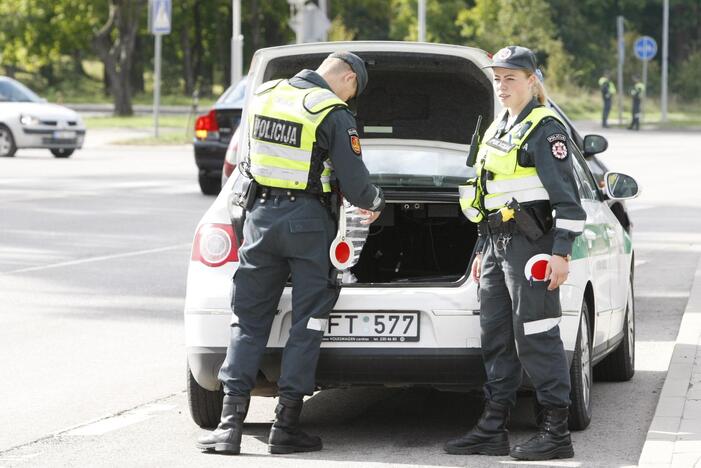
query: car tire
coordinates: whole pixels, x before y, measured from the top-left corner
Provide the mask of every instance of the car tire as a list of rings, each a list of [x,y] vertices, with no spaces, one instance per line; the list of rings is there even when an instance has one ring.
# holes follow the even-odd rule
[[[588,305],[584,299],[582,306],[579,331],[577,337],[577,341],[570,369],[571,390],[570,397],[569,426],[570,430],[583,430],[587,428],[591,421],[592,412],[591,397],[592,378],[591,351],[591,346]]]
[[[595,371],[595,376],[597,380],[608,381],[616,381],[621,382],[630,380],[633,376],[635,371],[635,312],[633,282],[632,277],[629,281],[629,289],[626,307],[626,313],[624,322],[623,339],[615,350],[596,366]]]
[[[199,185],[203,194],[208,195],[218,195],[221,189],[221,180],[218,178],[209,177],[205,175],[199,174],[198,179]]]
[[[195,379],[188,365],[187,368],[187,388],[188,402],[191,416],[194,422],[202,428],[213,428],[217,426],[220,420],[222,410],[224,393],[222,389],[215,391],[208,390],[200,386]]]
[[[67,158],[71,156],[74,152],[76,150],[72,149],[59,148],[57,149],[52,149],[50,150],[53,155],[57,158]]]
[[[14,138],[10,129],[6,126],[0,124],[0,157],[12,157],[16,154],[17,149]]]

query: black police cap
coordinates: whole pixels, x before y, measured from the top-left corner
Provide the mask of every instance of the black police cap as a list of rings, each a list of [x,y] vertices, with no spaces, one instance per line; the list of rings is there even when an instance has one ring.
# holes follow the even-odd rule
[[[508,46],[501,49],[494,55],[492,64],[491,64],[482,68],[493,68],[497,67],[501,68],[518,69],[523,69],[528,70],[533,73],[535,73],[537,69],[537,63],[535,55],[531,50],[525,47],[517,46]]]
[[[367,85],[368,77],[366,67],[364,61],[356,55],[347,51],[338,51],[340,52],[335,52],[329,55],[328,58],[335,58],[343,61],[348,64],[356,75],[357,83],[357,88],[356,97],[360,95]]]

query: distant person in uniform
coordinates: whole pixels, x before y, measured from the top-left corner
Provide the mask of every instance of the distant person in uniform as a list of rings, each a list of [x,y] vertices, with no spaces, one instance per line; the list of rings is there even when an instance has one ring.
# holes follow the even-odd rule
[[[203,450],[239,455],[244,421],[281,295],[289,278],[292,284],[291,329],[282,355],[281,374],[277,381],[279,399],[268,441],[270,453],[310,452],[323,449],[321,438],[303,433],[299,422],[304,397],[314,392],[316,367],[329,314],[338,299],[339,290],[328,252],[338,229],[331,213],[331,193],[340,190],[349,202],[358,208],[365,225],[375,221],[384,205],[382,190],[370,182],[368,170],[364,164],[356,121],[346,102],[361,94],[368,80],[365,64],[357,55],[345,51],[330,54],[315,71],[304,69],[289,79],[269,81],[258,86],[248,107],[248,171],[258,185],[253,206],[247,211],[243,229],[244,242],[239,251],[240,264],[234,275],[233,319],[227,354],[219,373],[225,395],[220,423],[213,432],[198,439],[197,447]]]
[[[602,121],[602,125],[604,128],[608,128],[608,118],[612,105],[612,99],[616,92],[616,88],[614,84],[611,80],[609,71],[605,71],[598,82],[603,100]]]
[[[633,76],[634,84],[630,91],[632,98],[632,119],[631,123],[627,129],[636,130],[636,131],[640,129],[640,119],[642,98],[643,98],[645,91],[645,86],[640,80],[638,76]]]

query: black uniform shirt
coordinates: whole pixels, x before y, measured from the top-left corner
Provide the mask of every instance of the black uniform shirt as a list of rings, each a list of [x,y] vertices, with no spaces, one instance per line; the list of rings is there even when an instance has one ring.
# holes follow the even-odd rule
[[[316,150],[323,156],[328,155],[334,168],[334,174],[338,181],[344,196],[352,205],[374,211],[380,211],[384,206],[384,197],[381,189],[370,182],[368,170],[363,162],[355,119],[352,113],[346,107],[338,107],[328,113],[317,129],[316,138]],[[289,80],[290,85],[300,88],[320,87],[331,90],[327,82],[315,71],[303,70]]]
[[[535,166],[538,175],[549,196],[549,201],[554,213],[554,244],[551,253],[565,256],[571,253],[573,241],[582,231],[586,213],[582,207],[578,190],[574,177],[572,161],[572,142],[567,136],[566,128],[556,119],[544,119],[530,134],[522,147],[528,153],[531,160],[528,165]],[[536,107],[541,106],[534,98],[520,113],[512,125],[520,123]],[[499,123],[497,136],[501,136],[509,130],[506,126],[509,112],[504,112],[502,116],[503,120]]]

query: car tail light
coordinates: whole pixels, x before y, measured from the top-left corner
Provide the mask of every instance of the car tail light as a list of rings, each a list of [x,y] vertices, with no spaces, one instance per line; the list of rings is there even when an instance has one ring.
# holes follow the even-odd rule
[[[198,230],[195,236],[191,260],[200,262],[210,267],[218,267],[230,262],[234,262],[238,261],[238,244],[232,226],[227,224],[204,224]]]
[[[216,119],[216,112],[213,108],[208,114],[199,116],[196,120],[195,125],[195,135],[197,138],[202,140],[207,138],[211,133],[213,137],[218,138],[219,127],[218,123]]]

